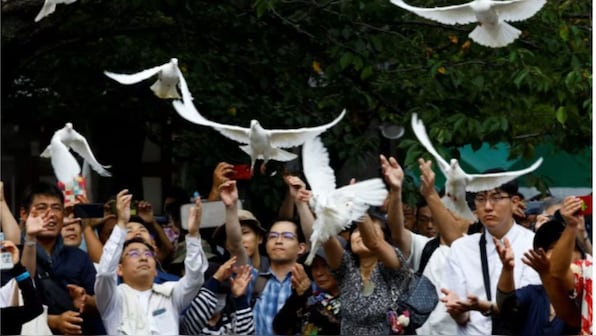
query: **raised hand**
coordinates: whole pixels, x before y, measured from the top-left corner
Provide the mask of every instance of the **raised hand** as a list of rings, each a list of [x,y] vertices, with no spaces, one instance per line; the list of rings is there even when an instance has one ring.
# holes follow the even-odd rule
[[[44,230],[50,221],[50,208],[43,213],[39,216],[33,216],[33,212],[30,213],[27,219],[25,224],[26,230],[26,240],[32,240],[36,238],[38,234]]]
[[[252,278],[251,267],[250,265],[242,265],[238,267],[237,272],[235,277],[230,279],[231,283],[231,293],[234,298],[238,297],[246,294],[246,290]]]
[[[77,285],[72,284],[68,284],[67,287],[70,295],[73,301],[73,303],[74,307],[79,309],[79,313],[83,313],[85,304],[87,299],[86,289],[82,287]]]
[[[504,237],[502,245],[497,239],[493,237],[493,241],[495,245],[501,261],[503,265],[503,268],[506,268],[510,270],[514,268],[515,262],[513,250],[508,239]]]
[[[567,196],[564,200],[561,208],[560,213],[568,226],[573,227],[577,227],[580,223],[582,215],[580,211],[582,209],[583,201],[575,196]]]
[[[384,178],[389,185],[391,190],[401,190],[402,185],[404,177],[404,173],[403,170],[394,157],[387,159],[384,155],[380,155],[380,160]]]
[[[213,276],[213,278],[221,282],[229,278],[233,273],[234,269],[234,265],[238,257],[234,256],[230,258],[230,259],[220,266]]]
[[[230,180],[219,185],[218,187],[221,200],[227,207],[232,206],[237,204],[238,196],[238,192],[237,188],[236,181]]]
[[[86,195],[82,194],[78,194],[80,195],[76,195],[75,198],[76,202],[74,203],[82,204],[86,204],[90,203],[90,202]]]
[[[421,179],[420,192],[422,196],[426,198],[436,191],[434,187],[435,183],[435,174],[432,168],[432,161],[429,160],[427,161],[419,157],[418,161],[421,174]]]
[[[8,240],[7,240],[0,241],[3,250],[5,250],[11,254],[12,256],[12,260],[13,264],[17,264],[19,262],[20,258],[20,254],[18,249],[14,243],[12,241]]]
[[[306,189],[306,185],[303,180],[296,176],[291,175],[287,175],[283,177],[284,181],[288,186],[290,194],[295,201],[299,201],[308,202],[313,193]]]
[[[295,263],[291,271],[292,275],[291,280],[292,287],[298,295],[302,295],[311,287],[311,282],[304,269],[303,264]]]
[[[541,247],[537,251],[533,250],[528,250],[522,258],[522,262],[531,267],[540,275],[544,274],[548,274],[550,271],[550,261],[545,252]]]
[[[191,236],[196,237],[199,235],[199,231],[201,223],[202,211],[202,201],[200,197],[197,197],[195,201],[195,206],[191,207],[189,212],[188,229],[188,234]]]
[[[152,207],[151,203],[148,202],[144,200],[141,200],[137,205],[137,215],[142,218],[145,223],[152,223],[154,220],[154,211]]]
[[[133,195],[128,193],[128,189],[124,189],[117,194],[116,201],[117,216],[119,225],[124,226],[129,222],[130,216],[130,208],[131,202]]]
[[[233,165],[226,162],[219,162],[213,172],[213,184],[214,186],[218,186],[226,182],[231,180],[230,176],[233,172]]]

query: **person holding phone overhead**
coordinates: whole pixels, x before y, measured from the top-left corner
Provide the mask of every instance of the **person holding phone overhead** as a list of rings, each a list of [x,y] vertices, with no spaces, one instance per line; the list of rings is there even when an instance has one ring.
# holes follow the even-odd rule
[[[200,214],[194,206],[190,211],[188,233],[186,237],[187,253],[185,261],[185,275],[178,281],[172,281],[161,284],[154,284],[156,273],[156,254],[153,246],[139,236],[127,240],[127,231],[126,226],[130,218],[130,204],[132,197],[126,189],[117,194],[118,222],[105,246],[101,257],[95,284],[95,289],[98,295],[97,307],[102,317],[109,335],[121,334],[136,335],[159,334],[170,335],[179,334],[179,315],[191,302],[200,289],[204,281],[204,273],[208,267],[207,259],[201,247],[199,230],[200,224]],[[117,285],[117,276],[121,277],[123,282]]]

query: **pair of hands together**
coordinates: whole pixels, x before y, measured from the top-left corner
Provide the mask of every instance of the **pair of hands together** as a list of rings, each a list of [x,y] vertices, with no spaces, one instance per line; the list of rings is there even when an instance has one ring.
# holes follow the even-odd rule
[[[213,278],[220,282],[224,281],[229,279],[231,286],[231,292],[232,296],[236,298],[245,295],[247,287],[251,280],[252,279],[251,266],[249,265],[234,266],[237,260],[236,255],[220,266],[216,272],[213,276]],[[237,273],[235,277],[231,277],[233,273]]]

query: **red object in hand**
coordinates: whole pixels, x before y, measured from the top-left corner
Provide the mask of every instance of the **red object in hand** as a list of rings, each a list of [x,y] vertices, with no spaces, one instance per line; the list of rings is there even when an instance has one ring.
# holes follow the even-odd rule
[[[237,164],[239,165],[234,165],[232,169],[233,169],[232,179],[237,180],[247,180],[251,179],[251,170],[249,165],[245,164]]]
[[[577,214],[582,215],[588,215],[592,214],[592,194],[584,196],[576,196],[583,201],[581,210],[578,211]]]

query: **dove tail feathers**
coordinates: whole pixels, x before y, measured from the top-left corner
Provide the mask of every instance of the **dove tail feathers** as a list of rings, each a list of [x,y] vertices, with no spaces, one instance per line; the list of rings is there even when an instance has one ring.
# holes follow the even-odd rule
[[[319,239],[311,239],[311,247],[308,255],[304,263],[307,265],[311,265],[317,252],[319,248],[321,243],[317,240]]]
[[[270,158],[277,161],[289,161],[293,160],[297,158],[297,155],[293,153],[278,148],[274,148],[273,151],[272,156],[271,154]]]
[[[38,22],[46,16],[51,14],[55,11],[56,5],[56,4],[47,0],[45,0],[44,4],[42,8],[33,21]]]
[[[312,263],[316,254],[316,250],[312,249],[311,249],[304,263],[310,266]]]
[[[502,21],[493,26],[488,24],[478,25],[469,35],[470,38],[479,44],[485,46],[495,48],[503,47],[511,43],[521,35],[521,31],[506,22]]]

